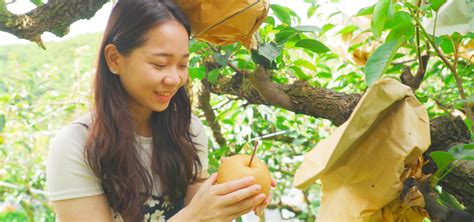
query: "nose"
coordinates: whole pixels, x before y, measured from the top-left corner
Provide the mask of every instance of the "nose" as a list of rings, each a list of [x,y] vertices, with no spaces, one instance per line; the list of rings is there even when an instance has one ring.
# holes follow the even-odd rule
[[[178,70],[172,69],[174,70],[170,70],[170,72],[164,77],[163,82],[166,85],[173,86],[177,86],[181,84],[181,80],[180,76],[178,72]]]

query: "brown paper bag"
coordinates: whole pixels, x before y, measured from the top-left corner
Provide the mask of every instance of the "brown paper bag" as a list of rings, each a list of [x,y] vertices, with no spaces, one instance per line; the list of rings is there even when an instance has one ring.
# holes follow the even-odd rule
[[[384,215],[390,215],[397,219],[397,201],[403,186],[403,176],[407,166],[416,165],[418,159],[430,144],[429,118],[426,110],[416,99],[410,88],[393,79],[381,79],[369,88],[354,110],[350,118],[330,135],[327,139],[321,140],[315,148],[305,155],[303,163],[295,173],[294,184],[298,189],[303,189],[314,183],[316,179],[320,179],[322,183],[322,201],[318,217],[319,221],[327,222],[342,221],[381,221]],[[418,217],[410,217],[414,219],[405,221],[420,221]],[[385,212],[390,209],[394,212]],[[387,206],[390,202],[392,206]]]
[[[192,26],[192,35],[197,39],[218,45],[225,45],[234,43],[239,41],[248,48],[256,46],[256,42],[252,38],[253,34],[263,22],[266,18],[269,8],[269,4],[268,0],[176,0],[188,17]]]

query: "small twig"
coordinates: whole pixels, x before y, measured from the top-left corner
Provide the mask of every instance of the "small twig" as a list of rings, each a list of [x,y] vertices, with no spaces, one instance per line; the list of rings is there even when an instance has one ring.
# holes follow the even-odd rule
[[[231,68],[237,73],[241,75],[244,75],[244,72],[237,67],[229,61],[228,60],[227,65]]]
[[[391,65],[403,65],[403,64],[412,62],[418,60],[416,59],[411,59],[407,60],[398,62],[392,62]]]
[[[414,18],[414,19],[416,23],[420,28],[423,34],[427,39],[430,44],[434,49],[438,56],[443,62],[450,70],[453,74],[456,81],[456,84],[459,92],[462,99],[466,99],[467,97],[465,94],[462,84],[462,81],[458,74],[457,69],[456,71],[455,63],[457,66],[457,59],[458,49],[455,49],[455,59],[454,64],[450,63],[447,59],[445,55],[441,52],[441,50],[436,44],[432,38],[431,38],[421,24],[419,20],[415,17]],[[473,117],[470,103],[465,103],[464,105],[468,120],[469,118],[471,122],[474,122],[474,117]],[[474,131],[474,123],[471,129],[472,130]]]
[[[433,99],[438,107],[447,113],[451,113],[452,108],[453,110],[454,108],[454,107],[450,105],[446,105],[441,103],[441,101],[437,100],[439,99],[434,98]],[[450,108],[451,110],[449,110]]]
[[[244,74],[242,70],[241,70],[229,61],[228,60],[226,64],[237,73],[241,75],[243,75]],[[221,51],[215,48],[209,43],[207,43],[207,44],[211,50],[212,50],[217,53],[221,53],[219,52]]]
[[[206,119],[213,133],[213,135],[216,141],[219,145],[221,147],[222,147],[226,146],[227,142],[224,137],[221,131],[221,128],[217,120],[211,105],[210,104],[210,92],[207,85],[206,84],[202,84],[202,88],[198,98],[200,108],[203,110]]]
[[[278,204],[271,204],[266,208],[271,209],[277,209],[281,210],[284,209],[294,213],[295,215],[299,215],[303,212],[298,207],[289,205],[287,204],[282,203],[282,201],[279,201]]]
[[[420,67],[422,63],[421,57],[420,40],[419,27],[418,23],[415,27],[415,31],[416,45],[416,54],[418,61],[418,66]],[[417,20],[419,19],[419,11],[421,10],[417,10],[415,15]],[[421,5],[421,0],[419,0],[417,1],[418,9]]]
[[[254,146],[252,155],[250,160],[248,166],[251,167],[252,162],[256,153],[256,151],[258,146],[258,142],[256,139],[254,142]]]
[[[312,219],[309,221],[314,221],[316,220],[315,216],[311,213],[311,203],[308,196],[309,196],[308,190],[304,190],[303,193],[304,201],[307,207],[307,209],[308,219]]]
[[[0,186],[8,188],[17,190],[21,190],[26,188],[28,189],[30,193],[39,194],[46,196],[47,194],[47,192],[45,191],[32,188],[28,188],[23,186],[10,183],[0,181]]]

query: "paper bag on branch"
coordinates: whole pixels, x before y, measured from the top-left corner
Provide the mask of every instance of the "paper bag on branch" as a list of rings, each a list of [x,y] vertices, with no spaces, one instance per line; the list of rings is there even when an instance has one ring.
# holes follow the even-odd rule
[[[225,45],[234,43],[239,41],[248,48],[256,46],[256,42],[252,37],[253,34],[263,22],[267,16],[269,8],[269,4],[268,0],[177,0],[177,2],[186,14],[191,23],[192,29],[192,35],[198,39],[207,42],[218,45]]]
[[[421,221],[425,213],[422,209],[424,205],[423,198],[419,198],[413,203],[406,203],[398,201],[408,169],[412,169],[420,163],[418,160],[430,144],[429,118],[426,110],[416,99],[410,88],[393,79],[383,79],[376,82],[363,96],[348,120],[334,131],[327,139],[321,140],[315,148],[305,155],[303,163],[296,172],[293,185],[303,190],[318,179],[322,181],[322,201],[318,216],[319,221],[327,222],[342,221],[402,221]],[[416,196],[417,191],[408,194]]]

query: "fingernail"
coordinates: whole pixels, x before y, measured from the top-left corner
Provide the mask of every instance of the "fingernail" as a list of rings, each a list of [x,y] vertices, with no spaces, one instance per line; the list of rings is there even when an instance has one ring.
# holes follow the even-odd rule
[[[254,185],[253,188],[254,191],[259,191],[261,188],[261,186],[259,185]]]
[[[264,199],[265,198],[265,194],[261,194],[257,197],[260,199]]]

